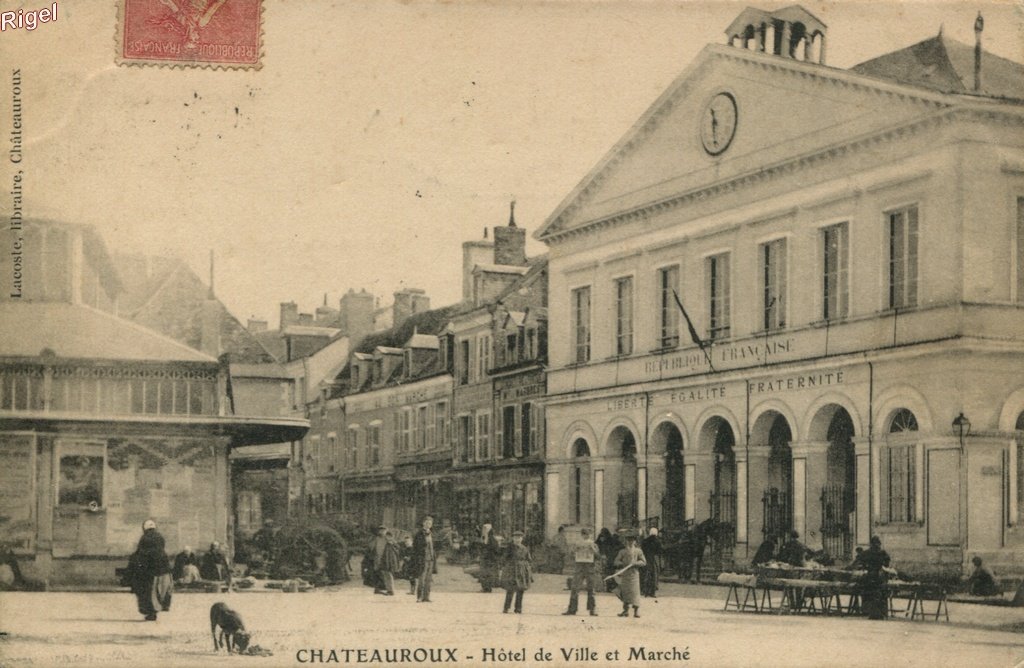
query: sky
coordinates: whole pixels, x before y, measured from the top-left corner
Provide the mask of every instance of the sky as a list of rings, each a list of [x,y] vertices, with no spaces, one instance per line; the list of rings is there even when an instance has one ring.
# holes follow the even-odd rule
[[[115,65],[116,4],[107,0],[59,1],[59,20],[33,30],[0,32],[0,63],[22,71],[25,215],[95,225],[111,251],[180,257],[206,278],[210,249],[216,256],[216,293],[238,318],[263,317],[276,327],[279,302],[294,301],[310,313],[326,298],[333,307],[348,288],[367,289],[388,303],[394,290],[412,286],[425,289],[436,307],[461,298],[461,243],[507,222],[509,200],[516,197],[516,222],[532,233],[707,43],[725,43],[724,28],[748,5],[770,10],[792,3],[622,1],[476,2],[264,0],[264,55],[258,72]],[[828,28],[828,65],[846,67],[934,36],[942,25],[946,36],[973,45],[976,12],[985,14],[984,47],[997,54],[1024,63],[1024,3],[871,2],[803,2]],[[0,92],[0,126],[7,136],[11,113],[10,82]],[[39,7],[50,3],[0,0],[0,10]],[[529,254],[545,252],[543,243],[529,241]],[[3,184],[10,183],[13,166],[4,162]],[[0,212],[10,211],[10,197],[0,200]]]

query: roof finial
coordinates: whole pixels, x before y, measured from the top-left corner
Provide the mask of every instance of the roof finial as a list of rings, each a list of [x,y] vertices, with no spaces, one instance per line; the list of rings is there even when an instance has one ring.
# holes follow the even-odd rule
[[[483,237],[485,240],[488,239],[488,228],[485,227],[484,230]]]
[[[510,227],[516,227],[514,215],[516,200],[514,196],[513,196],[510,202],[510,217],[508,225]]]
[[[944,30],[944,23],[940,23],[940,28],[938,32],[938,37],[940,40],[943,36]]]
[[[981,36],[984,26],[984,20],[979,10],[974,26],[974,30],[976,37],[974,65],[974,91],[977,92],[981,90],[981,61],[982,57],[981,40]]]
[[[326,307],[327,305],[327,294],[325,291],[323,298],[323,306]]]

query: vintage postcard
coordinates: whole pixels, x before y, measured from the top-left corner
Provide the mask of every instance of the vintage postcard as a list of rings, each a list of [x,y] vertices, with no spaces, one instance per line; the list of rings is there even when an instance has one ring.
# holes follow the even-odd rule
[[[0,652],[0,666],[252,666],[740,666],[1023,665],[1024,603],[1024,6],[1020,2],[533,0],[522,2],[319,0],[0,0]]]

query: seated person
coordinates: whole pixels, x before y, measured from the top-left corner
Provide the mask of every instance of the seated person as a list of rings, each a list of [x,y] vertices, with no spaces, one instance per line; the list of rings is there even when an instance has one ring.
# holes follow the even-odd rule
[[[775,560],[776,542],[775,537],[767,537],[762,543],[757,550],[752,561],[752,566],[759,566]]]
[[[806,546],[799,541],[799,533],[796,531],[792,531],[788,540],[779,551],[778,560],[797,567],[803,566],[806,558],[811,552]]]
[[[968,590],[970,594],[978,596],[999,596],[1001,592],[995,580],[993,572],[988,568],[984,566],[980,557],[976,556],[972,560],[974,569],[968,578]]]
[[[215,542],[211,543],[209,551],[204,555],[201,561],[200,572],[203,580],[214,581],[223,581],[229,579],[230,571],[226,557],[222,551],[219,542]]]
[[[185,546],[183,550],[175,556],[173,568],[173,580],[186,584],[198,581],[200,578],[200,572],[199,568],[200,562],[198,555],[194,552],[190,546]]]

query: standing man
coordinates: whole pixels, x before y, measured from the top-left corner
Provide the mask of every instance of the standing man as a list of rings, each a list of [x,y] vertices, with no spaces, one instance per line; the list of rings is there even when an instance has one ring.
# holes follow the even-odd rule
[[[417,602],[431,602],[430,596],[432,581],[432,576],[436,571],[436,557],[433,533],[432,535],[433,518],[429,515],[423,518],[421,528],[415,535],[413,543],[413,566],[418,578],[417,589]]]
[[[590,616],[596,616],[595,580],[598,576],[596,562],[600,556],[600,551],[595,542],[590,539],[590,529],[582,528],[580,534],[580,541],[572,545],[574,561],[574,569],[568,610],[563,615],[576,615],[578,608],[579,591],[584,581],[586,581],[587,593],[587,608]]]
[[[168,558],[165,552],[165,540],[156,528],[156,524],[151,518],[143,522],[143,532],[135,552],[128,561],[132,576],[131,588],[137,599],[138,611],[145,616],[146,621],[156,621],[158,610],[168,611],[170,607],[173,584]]]

